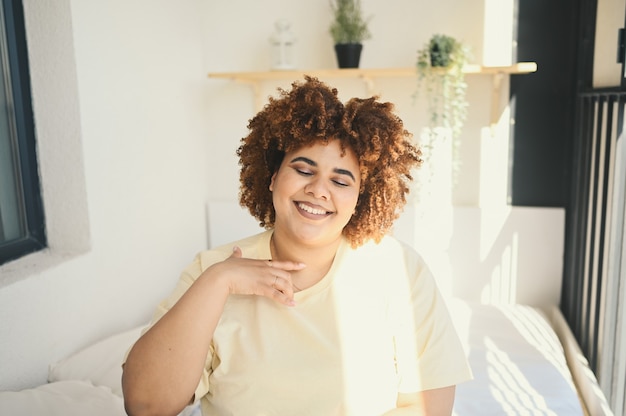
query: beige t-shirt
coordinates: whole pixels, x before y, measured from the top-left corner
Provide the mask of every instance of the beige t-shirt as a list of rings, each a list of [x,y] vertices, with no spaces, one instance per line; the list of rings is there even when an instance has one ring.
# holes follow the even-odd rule
[[[204,415],[244,415],[248,416],[287,415],[359,415],[379,415],[395,407],[397,394],[454,385],[472,378],[464,352],[432,275],[420,257],[409,247],[387,236],[379,245],[372,242],[353,250],[344,238],[329,273],[316,285],[295,294],[296,307],[285,306],[265,297],[230,295],[215,332],[202,377],[195,393],[201,404]],[[175,290],[159,307],[155,315],[155,321],[165,314],[207,267],[230,256],[234,245],[241,247],[244,257],[269,259],[271,230],[231,244],[200,253],[183,273]]]

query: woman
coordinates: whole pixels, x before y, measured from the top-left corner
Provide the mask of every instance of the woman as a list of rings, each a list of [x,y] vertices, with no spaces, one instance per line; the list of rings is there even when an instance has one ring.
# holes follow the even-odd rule
[[[471,377],[465,356],[433,278],[419,256],[411,249],[386,235],[406,202],[411,171],[420,164],[419,154],[390,103],[379,103],[375,98],[350,100],[344,106],[334,90],[314,78],[308,77],[267,104],[249,123],[250,132],[237,151],[241,167],[240,201],[267,231],[229,245],[202,252],[184,272],[174,293],[158,308],[153,324],[133,346],[124,365],[123,388],[128,414],[176,414],[195,399],[201,399],[203,415],[352,415],[451,414],[455,385]]]

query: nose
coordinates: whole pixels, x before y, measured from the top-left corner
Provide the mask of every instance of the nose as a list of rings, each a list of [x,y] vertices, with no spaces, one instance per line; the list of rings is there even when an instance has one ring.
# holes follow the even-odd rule
[[[327,183],[323,179],[319,177],[314,177],[305,187],[305,193],[306,193],[316,198],[328,200],[330,195]]]

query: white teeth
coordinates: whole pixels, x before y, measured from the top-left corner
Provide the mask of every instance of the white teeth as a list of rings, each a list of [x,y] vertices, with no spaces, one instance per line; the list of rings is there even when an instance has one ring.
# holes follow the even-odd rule
[[[327,211],[312,208],[308,206],[301,203],[298,204],[298,205],[300,209],[301,209],[309,213],[316,215],[325,215]]]

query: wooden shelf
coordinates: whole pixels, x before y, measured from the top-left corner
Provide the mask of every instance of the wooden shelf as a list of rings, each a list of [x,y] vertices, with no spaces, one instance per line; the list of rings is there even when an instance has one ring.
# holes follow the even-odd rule
[[[302,79],[305,74],[322,79],[345,78],[353,78],[362,79],[366,84],[369,96],[374,94],[374,80],[384,78],[417,77],[416,67],[406,67],[404,68],[366,68],[332,69],[290,70],[282,70],[242,72],[223,72],[209,73],[207,77],[215,79],[225,79],[248,84],[253,88],[255,99],[255,107],[260,110],[263,105],[263,99],[260,95],[260,84],[267,81],[290,80]],[[468,75],[485,74],[493,76],[492,102],[491,120],[492,126],[497,120],[498,116],[501,81],[505,75],[526,74],[536,72],[538,65],[534,62],[521,62],[508,66],[497,66],[465,65],[463,72]]]
[[[305,74],[320,78],[382,78],[405,77],[413,77],[417,75],[416,68],[368,68],[331,69],[291,70],[286,71],[278,70],[272,71],[208,73],[209,78],[220,78],[233,80],[241,82],[259,82],[271,80],[276,80],[297,79],[302,78]],[[516,64],[508,66],[493,66],[467,65],[464,69],[464,73],[469,74],[523,74],[535,72],[538,68],[535,62],[521,62]]]

